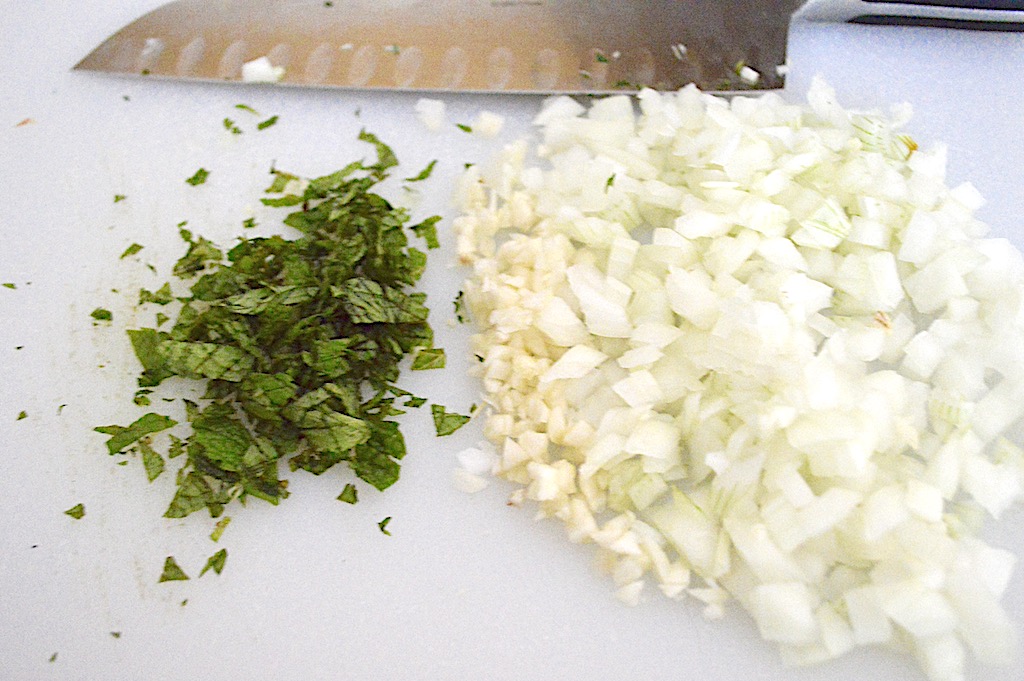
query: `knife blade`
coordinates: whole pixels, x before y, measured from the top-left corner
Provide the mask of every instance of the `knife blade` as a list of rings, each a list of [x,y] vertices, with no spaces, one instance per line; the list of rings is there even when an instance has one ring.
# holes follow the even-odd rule
[[[694,83],[703,89],[728,92],[782,88],[789,18],[804,0],[637,0],[631,1],[549,0],[176,0],[160,7],[118,31],[77,64],[74,69],[140,76],[222,82],[243,82],[243,65],[263,57],[284,70],[279,85],[405,90],[538,93],[603,93],[627,91],[646,86],[667,90]]]

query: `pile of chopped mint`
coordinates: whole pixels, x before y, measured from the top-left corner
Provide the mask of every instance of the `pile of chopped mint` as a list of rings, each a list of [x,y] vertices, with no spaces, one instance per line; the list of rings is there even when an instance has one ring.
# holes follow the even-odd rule
[[[410,227],[408,213],[371,191],[398,162],[390,147],[364,131],[359,138],[376,147],[377,163],[355,162],[335,173],[307,181],[276,169],[264,205],[295,209],[283,221],[301,234],[293,240],[279,236],[244,238],[225,254],[213,243],[179,226],[188,250],[172,269],[176,278],[193,282],[171,326],[164,331],[164,313],[153,327],[129,330],[130,341],[142,366],[136,403],[146,405],[154,388],[172,376],[205,381],[206,393],[200,403],[185,401],[191,433],[184,439],[173,436],[162,452],[154,445],[154,436],[178,424],[167,416],[149,412],[128,426],[103,426],[95,430],[110,436],[107,444],[110,454],[141,454],[150,481],[164,472],[165,458],[186,457],[177,475],[177,490],[164,515],[176,519],[206,508],[216,518],[230,502],[254,497],[276,504],[289,494],[278,464],[319,475],[342,463],[373,488],[383,490],[397,482],[406,447],[395,416],[426,402],[397,386],[401,361],[416,352],[413,370],[444,367],[444,351],[434,347],[425,294],[412,290],[426,268],[426,253],[409,245],[409,234],[423,239],[429,249],[436,246],[435,217]],[[170,286],[141,295],[139,304],[170,302]],[[339,498],[351,504],[357,500],[356,488],[348,483]],[[456,425],[449,414],[445,426]]]

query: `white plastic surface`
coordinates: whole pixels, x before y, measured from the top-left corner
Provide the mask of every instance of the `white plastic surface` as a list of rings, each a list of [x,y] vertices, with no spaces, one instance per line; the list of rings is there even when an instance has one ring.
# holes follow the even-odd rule
[[[410,451],[400,483],[383,495],[365,491],[357,507],[334,501],[347,477],[290,474],[292,496],[276,509],[260,502],[228,512],[234,519],[218,545],[207,538],[214,521],[199,514],[179,522],[160,518],[171,492],[171,475],[147,485],[140,463],[117,467],[92,426],[128,422],[142,412],[130,402],[137,370],[122,329],[153,318],[130,309],[138,288],[160,286],[182,249],[175,225],[186,219],[195,232],[228,244],[255,208],[259,234],[269,233],[270,212],[255,207],[271,165],[309,175],[331,171],[371,151],[355,139],[363,126],[395,146],[403,178],[440,159],[414,214],[452,216],[451,183],[466,162],[483,162],[501,143],[526,133],[540,100],[526,97],[445,96],[449,119],[442,133],[430,133],[414,117],[417,95],[209,86],[110,78],[68,71],[96,43],[161,0],[0,0],[0,280],[18,288],[0,288],[0,638],[0,680],[186,679],[504,680],[901,681],[922,678],[912,660],[883,650],[864,650],[823,667],[789,670],[736,606],[719,622],[705,622],[697,606],[651,596],[631,610],[614,599],[610,580],[596,572],[591,549],[568,544],[556,522],[534,523],[530,510],[506,507],[507,488],[495,484],[474,497],[455,491],[450,478],[458,451],[480,439],[474,425],[445,440],[434,438],[428,413],[413,413],[405,421]],[[950,147],[950,180],[972,180],[989,201],[980,213],[996,232],[1024,247],[1024,91],[1013,74],[1024,72],[1024,38],[1014,35],[813,24],[796,26],[791,40],[789,96],[799,98],[817,72],[833,83],[844,105],[871,108],[909,100],[917,110],[909,130],[924,146],[943,139]],[[457,410],[475,401],[474,383],[465,377],[467,329],[448,324],[462,274],[452,266],[450,221],[443,222],[443,251],[434,252],[425,283],[440,344],[449,349],[449,370],[409,376],[406,387]],[[499,143],[469,136],[454,125],[471,122],[483,108],[507,116]],[[1024,514],[1018,508],[988,533],[994,544],[1024,552]],[[1016,622],[1024,621],[1024,571],[1016,571],[1005,600]],[[156,583],[166,555],[173,555],[192,578],[189,582]],[[1020,667],[971,670],[974,680],[1005,681],[1023,678]],[[223,546],[230,553],[223,575],[197,576],[207,557]],[[99,305],[115,311],[112,326],[93,326],[89,313]],[[200,165],[211,171],[208,184],[194,188],[183,183]],[[87,516],[76,522],[61,512],[81,501]],[[134,259],[117,259],[133,241],[146,246]],[[280,123],[259,133],[254,123],[276,113]],[[232,136],[221,123],[228,116],[246,131]],[[241,102],[262,112],[259,119],[233,107]],[[390,538],[376,524],[389,515]]]

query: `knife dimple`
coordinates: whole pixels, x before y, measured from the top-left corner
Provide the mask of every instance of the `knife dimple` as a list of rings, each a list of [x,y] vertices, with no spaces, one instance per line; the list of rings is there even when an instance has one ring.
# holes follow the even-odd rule
[[[375,48],[368,45],[364,45],[355,50],[350,63],[347,74],[349,84],[356,87],[366,85],[374,75],[377,69],[381,48]]]
[[[305,82],[312,84],[321,84],[327,81],[327,79],[336,60],[337,53],[334,47],[325,43],[321,43],[312,51],[307,59],[303,75]]]
[[[440,69],[440,79],[439,86],[444,89],[457,89],[464,79],[468,70],[468,66],[469,60],[468,55],[464,49],[458,46],[453,46],[446,51],[442,59]]]
[[[193,75],[204,56],[206,51],[206,42],[204,38],[200,36],[192,40],[182,48],[178,56],[175,69],[179,76],[188,76]]]
[[[497,90],[505,89],[508,85],[512,78],[515,59],[513,52],[507,47],[498,47],[491,51],[487,58],[486,65],[486,84],[489,88]]]
[[[221,79],[233,79],[239,77],[241,68],[245,61],[247,48],[247,43],[243,40],[239,40],[230,44],[222,55],[217,68],[216,76]]]

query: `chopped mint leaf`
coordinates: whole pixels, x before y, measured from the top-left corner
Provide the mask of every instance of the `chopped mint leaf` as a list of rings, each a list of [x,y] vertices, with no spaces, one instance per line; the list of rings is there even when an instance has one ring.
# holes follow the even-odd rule
[[[609,59],[602,53],[598,52],[595,54],[595,58],[598,63],[609,63]]]
[[[79,503],[63,512],[64,514],[69,516],[77,520],[82,518],[85,514],[85,508],[83,504]]]
[[[290,208],[284,221],[298,236],[243,237],[224,251],[179,223],[179,234],[189,249],[172,269],[176,280],[191,280],[187,295],[172,296],[173,281],[154,292],[140,293],[140,303],[180,302],[152,328],[131,329],[128,334],[141,368],[136,399],[152,400],[149,390],[172,376],[203,382],[203,405],[185,400],[185,413],[191,433],[160,449],[148,437],[175,424],[166,417],[150,414],[131,426],[105,426],[98,430],[110,436],[110,453],[140,452],[148,475],[161,475],[169,458],[183,458],[164,516],[178,519],[202,510],[219,519],[236,500],[243,504],[255,497],[276,505],[288,496],[288,482],[280,478],[281,469],[321,474],[338,464],[347,466],[358,479],[382,491],[397,482],[407,447],[394,417],[403,413],[401,401],[416,407],[426,402],[395,386],[407,358],[420,348],[432,349],[417,360],[424,369],[444,361],[434,346],[425,294],[414,290],[426,267],[427,254],[409,244],[416,232],[430,241],[437,218],[427,220],[411,234],[409,214],[371,191],[399,163],[390,147],[365,129],[358,138],[376,149],[375,161],[356,161],[329,175],[308,179],[273,168],[266,206]]]
[[[418,408],[424,405],[428,400],[425,398],[410,396],[406,402],[405,402],[404,406],[411,408]]]
[[[232,134],[237,135],[243,134],[242,130],[235,122],[235,121],[229,118],[223,118],[223,124],[224,128]]]
[[[416,355],[411,366],[411,370],[428,370],[444,368],[446,363],[446,357],[444,349],[440,348],[432,348],[430,349],[421,349]]]
[[[437,436],[446,436],[452,434],[464,425],[470,420],[470,416],[467,416],[452,412],[448,412],[444,406],[436,404],[431,404],[431,410]]]
[[[472,133],[473,129],[470,125],[462,124],[463,123],[458,123],[457,122],[456,127],[464,132],[468,133]]]
[[[357,488],[352,484],[348,482],[341,493],[337,498],[337,500],[350,504],[356,504],[358,501]]]
[[[110,634],[113,638],[118,639],[120,639],[122,635],[122,632],[118,631],[111,631]]]
[[[428,249],[435,249],[440,247],[436,227],[437,223],[441,220],[440,216],[433,216],[420,223],[409,228],[416,234],[425,240]]]
[[[109,454],[116,454],[148,435],[165,430],[177,424],[177,422],[165,416],[153,413],[147,413],[128,426],[111,425],[94,428],[95,431],[112,436],[106,441]]]
[[[171,319],[167,315],[159,311],[155,316],[155,323],[158,328]]]
[[[276,124],[279,120],[279,116],[275,115],[267,119],[260,122],[257,126],[258,130],[264,130]]]
[[[179,566],[173,556],[166,557],[162,573],[159,578],[158,583],[173,581],[182,581],[190,579],[187,575]]]
[[[145,439],[138,441],[137,446],[141,454],[148,481],[152,482],[165,470],[165,463],[163,458]]]
[[[22,410],[23,411],[20,411],[16,419],[18,421],[26,419],[28,415],[26,411]]]
[[[53,663],[57,660],[58,654],[59,653],[55,652],[50,656],[48,662]]]
[[[165,283],[158,289],[154,293],[145,289],[140,289],[138,304],[141,305],[151,303],[163,306],[173,302],[174,297],[169,283]]]
[[[252,229],[258,226],[255,218],[250,217],[243,221],[243,227],[247,229]]]
[[[193,186],[197,186],[203,184],[207,181],[209,175],[209,171],[203,168],[199,168],[194,175],[186,180],[187,183]]]
[[[245,104],[236,104],[235,108],[252,114],[258,116],[259,114],[257,110],[250,106]]]
[[[210,539],[215,542],[219,541],[231,521],[231,516],[223,516],[215,525],[214,529],[210,535]]]
[[[10,282],[6,282],[1,285],[4,287],[12,290],[16,290],[18,286],[14,283]]]
[[[112,314],[109,310],[102,308],[97,308],[92,311],[91,316],[94,320],[101,321],[110,321],[114,318]]]
[[[114,197],[114,203],[118,203],[123,201],[126,200],[127,196],[122,194],[115,194]]]
[[[438,162],[436,159],[429,162],[427,166],[417,175],[409,178],[405,178],[405,181],[410,183],[423,181],[429,178]]]
[[[390,523],[392,519],[390,516],[385,518],[378,523],[379,528],[382,533],[388,536],[391,536],[391,532],[386,529],[389,523]]]
[[[141,251],[144,247],[137,243],[133,243],[125,249],[125,251],[121,254],[120,259],[124,259],[131,256],[136,254]]]
[[[227,549],[220,549],[208,559],[206,564],[201,571],[199,575],[201,578],[207,571],[212,570],[219,575],[223,570],[227,557]]]

